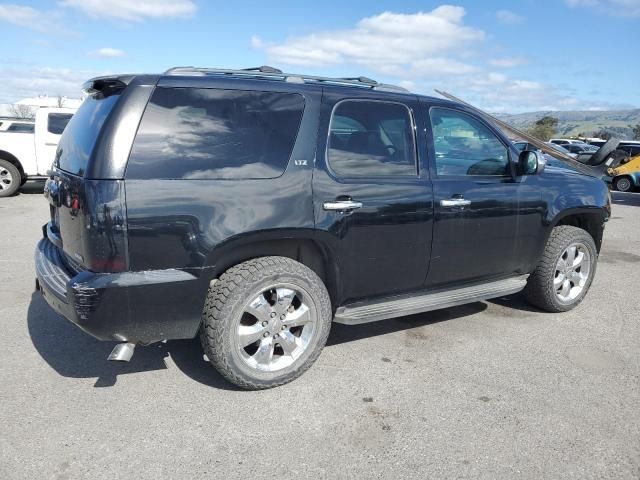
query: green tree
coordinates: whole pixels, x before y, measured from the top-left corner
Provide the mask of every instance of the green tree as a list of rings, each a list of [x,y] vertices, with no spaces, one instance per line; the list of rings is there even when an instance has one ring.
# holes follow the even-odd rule
[[[527,129],[527,133],[543,141],[547,141],[551,138],[556,135],[558,123],[558,119],[554,117],[550,116],[545,116],[540,119],[531,127]]]
[[[632,128],[634,140],[640,140],[640,124],[637,124],[636,126]]]
[[[608,140],[612,138],[613,135],[608,131],[603,129],[600,130],[594,133],[594,136],[600,138],[604,140]]]

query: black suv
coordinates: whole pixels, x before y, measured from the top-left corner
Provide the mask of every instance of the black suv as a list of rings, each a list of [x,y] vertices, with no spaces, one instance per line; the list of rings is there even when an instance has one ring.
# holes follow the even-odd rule
[[[269,68],[246,70],[175,68],[161,75],[125,75],[92,79],[85,86],[88,97],[64,131],[45,193],[52,214],[36,251],[37,287],[54,309],[96,338],[119,342],[109,359],[129,360],[135,345],[200,336],[207,357],[226,379],[247,389],[267,388],[294,380],[314,362],[326,342],[332,321],[350,325],[392,318],[523,291],[534,305],[552,312],[568,311],[583,299],[592,282],[610,203],[605,183],[558,162],[539,162],[537,152],[518,152],[501,131],[471,108],[451,101],[422,96],[365,78],[340,79],[288,74]]]

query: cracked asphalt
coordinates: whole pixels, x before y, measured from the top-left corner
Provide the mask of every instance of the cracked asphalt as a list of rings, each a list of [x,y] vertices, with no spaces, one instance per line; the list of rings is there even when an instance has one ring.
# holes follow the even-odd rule
[[[640,194],[614,194],[616,205],[606,231],[596,278],[587,299],[575,310],[562,314],[542,313],[527,305],[519,295],[361,326],[334,325],[327,347],[314,367],[291,385],[260,392],[238,391],[223,381],[204,360],[197,341],[177,341],[138,349],[129,365],[105,361],[113,345],[96,341],[54,313],[34,290],[33,250],[49,211],[39,189],[30,188],[17,196],[0,200],[0,321],[2,340],[0,351],[0,479],[61,479],[262,478],[558,478],[569,479],[640,479]]]

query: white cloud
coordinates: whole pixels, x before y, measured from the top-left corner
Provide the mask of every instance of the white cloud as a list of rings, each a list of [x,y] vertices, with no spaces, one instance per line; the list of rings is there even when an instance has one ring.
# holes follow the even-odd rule
[[[496,18],[500,23],[509,25],[513,25],[521,23],[524,19],[522,16],[508,10],[498,10],[496,13]]]
[[[430,12],[420,12],[413,14],[402,14],[387,12],[360,20],[353,28],[315,33],[290,39],[282,43],[269,43],[256,36],[252,37],[252,46],[265,51],[270,60],[290,65],[315,66],[325,66],[354,63],[388,74],[402,71],[421,70],[436,75],[438,71],[451,74],[459,70],[467,73],[474,68],[450,57],[463,53],[470,45],[484,40],[485,32],[464,25],[465,8],[456,6],[443,5]]]
[[[59,4],[66,7],[76,8],[88,15],[94,18],[109,18],[133,22],[143,21],[148,18],[181,18],[190,17],[196,12],[197,8],[196,4],[191,0],[62,0]]]
[[[599,13],[603,13],[611,16],[624,17],[640,17],[640,0],[565,0],[565,3],[571,7],[578,8],[590,8],[594,9]]]
[[[26,97],[32,97],[45,94],[52,96],[60,95],[72,98],[80,98],[82,84],[88,79],[103,73],[83,71],[78,71],[62,68],[43,67],[25,68],[19,68],[3,65],[0,69],[0,82],[2,89],[0,96],[0,103],[11,103]]]
[[[98,57],[109,58],[120,57],[125,55],[125,51],[118,49],[109,47],[105,47],[92,52],[90,52],[90,56],[94,56]]]
[[[0,4],[0,22],[6,22],[43,33],[47,33],[74,34],[60,24],[60,14],[56,12],[47,12],[39,10],[26,6],[11,4]]]
[[[529,61],[527,58],[520,56],[513,57],[508,57],[491,59],[488,61],[489,65],[499,68],[510,68],[525,65],[529,63]]]

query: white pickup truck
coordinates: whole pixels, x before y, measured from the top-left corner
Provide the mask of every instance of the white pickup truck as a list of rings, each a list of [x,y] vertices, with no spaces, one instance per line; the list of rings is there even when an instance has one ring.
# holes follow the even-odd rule
[[[47,108],[38,108],[35,118],[35,128],[33,132],[26,129],[0,129],[0,197],[6,197],[15,194],[22,184],[28,181],[46,180],[46,174],[53,162],[56,150],[61,134],[76,110],[69,108]]]

